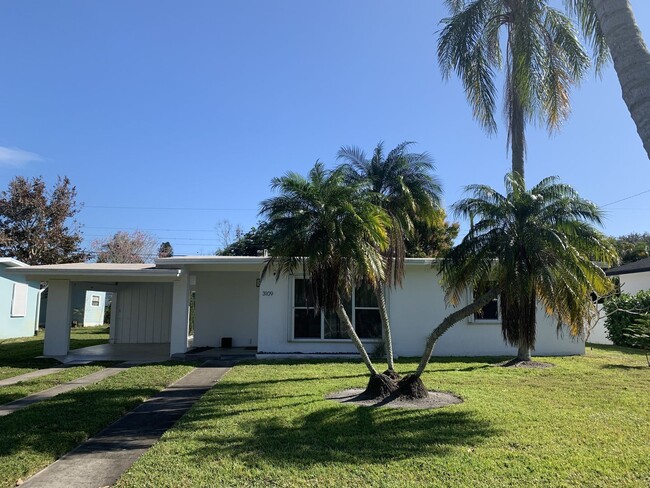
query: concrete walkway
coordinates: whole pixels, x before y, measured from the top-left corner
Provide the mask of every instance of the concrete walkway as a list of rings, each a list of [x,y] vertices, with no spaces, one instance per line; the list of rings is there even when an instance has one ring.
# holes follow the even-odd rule
[[[25,373],[24,374],[0,380],[0,387],[13,385],[17,383],[34,379],[49,375],[63,371],[68,368],[73,366],[86,365],[90,363],[90,361],[83,361],[81,362],[75,362],[67,364],[64,366],[48,368]]]
[[[26,481],[21,487],[74,488],[94,488],[110,486],[176,422],[206,392],[231,368],[215,362],[206,362],[172,385],[151,398],[120,419],[49,466]]]
[[[122,365],[117,367],[107,368],[71,381],[25,397],[0,406],[0,417],[8,415],[16,411],[38,402],[45,400],[81,387],[93,384],[99,381],[119,373],[129,366],[126,362]]]

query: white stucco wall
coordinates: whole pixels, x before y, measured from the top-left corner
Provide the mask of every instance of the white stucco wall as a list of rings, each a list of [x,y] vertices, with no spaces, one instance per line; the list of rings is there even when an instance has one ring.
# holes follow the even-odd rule
[[[624,293],[635,294],[643,290],[650,290],[650,271],[646,272],[634,273],[620,275],[621,289]]]
[[[220,347],[222,337],[229,337],[233,338],[233,347],[247,347],[258,346],[258,308],[260,288],[256,287],[256,281],[259,277],[259,273],[255,271],[210,271],[208,272],[196,272],[195,297],[195,306],[194,347],[203,347],[207,346]]]
[[[120,283],[117,287],[117,291],[114,295],[114,304],[117,308],[115,324],[111,324],[111,340],[115,343],[168,343],[170,339],[171,309],[172,295],[172,285],[168,283]]]
[[[419,356],[422,352],[427,336],[453,309],[445,306],[444,295],[435,271],[427,264],[407,265],[403,287],[390,290],[387,298],[395,352],[399,356]],[[277,281],[269,275],[262,283],[260,291],[258,353],[352,353],[356,351],[349,341],[291,341],[291,302],[289,278],[284,277]],[[449,356],[512,355],[516,353],[515,348],[506,346],[503,341],[499,324],[473,323],[466,319],[456,325],[441,338],[434,351],[434,355]],[[539,310],[538,316],[536,356],[584,354],[584,341],[571,339],[567,331],[562,339],[557,336],[555,322]],[[375,344],[368,340],[367,348],[372,351]]]

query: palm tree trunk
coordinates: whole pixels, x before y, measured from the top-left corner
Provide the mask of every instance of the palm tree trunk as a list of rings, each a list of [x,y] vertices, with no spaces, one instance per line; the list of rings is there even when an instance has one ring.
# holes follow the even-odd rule
[[[371,360],[360,339],[354,329],[342,303],[340,301],[336,309],[337,316],[345,328],[350,338],[359,352],[364,363],[372,375],[377,375],[378,373]]]
[[[611,53],[615,69],[621,86],[623,98],[634,121],[647,154],[650,159],[650,54],[635,19],[632,9],[628,0],[591,0],[598,17],[601,29]]]
[[[519,173],[523,179],[524,177],[525,143],[525,123],[523,109],[519,97],[516,92],[516,87],[513,87],[512,104],[510,108],[509,134],[511,147],[512,165],[512,173]]]
[[[531,350],[529,346],[524,344],[520,344],[518,348],[518,352],[517,356],[516,361],[530,361],[531,359]]]
[[[427,340],[424,352],[414,376],[420,377],[423,373],[427,366],[437,340],[455,324],[464,318],[478,311],[499,295],[500,290],[497,286],[489,290],[478,298],[472,303],[454,312],[446,317],[432,332]]]
[[[375,293],[378,303],[380,316],[382,324],[384,346],[387,360],[388,370],[394,371],[394,363],[392,342],[391,329],[386,304],[384,287],[379,287],[375,289]]]

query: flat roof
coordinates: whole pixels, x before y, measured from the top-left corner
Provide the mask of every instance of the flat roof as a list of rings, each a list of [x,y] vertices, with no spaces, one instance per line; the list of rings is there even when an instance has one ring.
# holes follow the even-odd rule
[[[195,256],[184,256],[164,258],[159,258],[154,261],[157,268],[172,266],[201,265],[209,264],[222,265],[264,265],[269,258],[261,256],[218,256],[212,255],[202,256],[199,255]]]
[[[178,269],[161,269],[152,264],[129,264],[95,263],[70,263],[66,264],[31,266],[11,269],[7,271],[42,281],[57,279],[76,281],[94,281],[105,282],[128,281],[174,281],[179,279],[182,271]]]
[[[16,259],[12,258],[5,257],[1,257],[0,260],[0,264],[4,264],[8,267],[24,267],[28,266],[27,264]]]

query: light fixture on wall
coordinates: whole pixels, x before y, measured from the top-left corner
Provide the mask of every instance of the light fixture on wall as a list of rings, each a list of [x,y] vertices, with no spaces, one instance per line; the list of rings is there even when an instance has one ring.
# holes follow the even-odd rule
[[[261,285],[261,280],[262,279],[258,278],[256,280],[256,286],[258,289]]]

